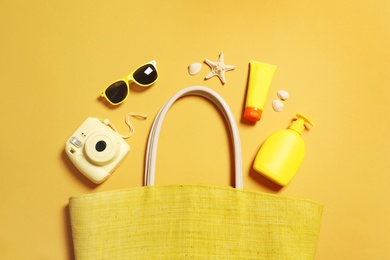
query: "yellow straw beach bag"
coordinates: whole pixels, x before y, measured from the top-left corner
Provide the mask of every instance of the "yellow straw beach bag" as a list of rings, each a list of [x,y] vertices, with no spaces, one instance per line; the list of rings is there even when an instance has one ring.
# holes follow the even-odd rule
[[[197,86],[184,89],[175,94],[162,108],[157,115],[152,126],[147,145],[145,172],[145,187],[140,187],[71,197],[69,202],[74,250],[76,259],[245,259],[314,259],[319,235],[322,212],[322,206],[314,201],[284,197],[277,195],[243,189],[241,159],[241,149],[238,130],[230,109],[219,95],[211,89]],[[154,185],[157,144],[162,123],[166,113],[176,100],[186,95],[195,95],[207,98],[219,108],[227,121],[233,142],[235,163],[235,187],[224,187],[209,185]]]

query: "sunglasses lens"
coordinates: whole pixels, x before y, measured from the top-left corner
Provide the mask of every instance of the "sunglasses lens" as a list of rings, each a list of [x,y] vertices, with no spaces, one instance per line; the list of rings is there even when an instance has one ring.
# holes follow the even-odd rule
[[[139,84],[144,85],[149,85],[155,82],[156,81],[158,76],[156,68],[151,64],[147,64],[142,66],[135,71],[133,75],[133,79]]]
[[[128,93],[128,89],[127,85],[125,81],[117,81],[109,86],[106,90],[105,93],[106,97],[114,104],[117,104],[121,102],[126,98]]]

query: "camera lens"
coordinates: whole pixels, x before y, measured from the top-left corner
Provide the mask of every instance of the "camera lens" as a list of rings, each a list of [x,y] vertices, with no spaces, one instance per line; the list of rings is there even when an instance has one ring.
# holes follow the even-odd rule
[[[119,146],[117,141],[118,137],[116,136],[114,132],[105,131],[101,130],[102,131],[97,131],[89,135],[83,146],[86,156],[90,162],[96,165],[105,165],[113,160],[118,154],[119,150]]]
[[[102,141],[97,142],[95,146],[96,151],[101,152],[105,150],[107,145],[105,141],[101,140]]]

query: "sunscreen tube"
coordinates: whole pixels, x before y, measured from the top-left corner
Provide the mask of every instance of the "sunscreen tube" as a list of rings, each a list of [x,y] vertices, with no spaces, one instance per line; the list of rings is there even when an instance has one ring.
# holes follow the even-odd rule
[[[250,61],[250,72],[247,92],[244,116],[245,119],[254,122],[256,122],[260,120],[272,80],[277,67],[273,65],[262,63],[255,61]]]

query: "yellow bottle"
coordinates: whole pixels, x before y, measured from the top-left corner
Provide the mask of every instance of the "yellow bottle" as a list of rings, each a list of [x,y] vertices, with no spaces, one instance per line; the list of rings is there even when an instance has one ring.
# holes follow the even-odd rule
[[[253,168],[258,172],[266,177],[282,186],[287,185],[295,175],[303,161],[305,153],[305,145],[301,136],[302,131],[305,129],[305,123],[313,125],[312,121],[303,115],[297,114],[297,119],[292,122],[288,129],[280,130],[274,133],[266,139],[259,151],[254,161]]]

